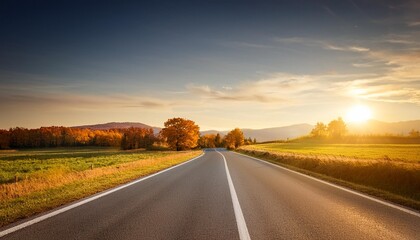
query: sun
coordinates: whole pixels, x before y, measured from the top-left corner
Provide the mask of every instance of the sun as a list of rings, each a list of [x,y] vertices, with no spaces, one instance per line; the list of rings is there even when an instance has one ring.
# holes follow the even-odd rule
[[[351,107],[347,113],[346,118],[347,121],[350,122],[360,122],[358,123],[364,122],[370,119],[371,119],[372,115],[370,108],[364,105],[356,105],[352,107]]]

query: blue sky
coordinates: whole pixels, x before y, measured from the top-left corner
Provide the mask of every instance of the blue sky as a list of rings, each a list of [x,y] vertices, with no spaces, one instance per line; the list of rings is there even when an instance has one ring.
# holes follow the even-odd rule
[[[115,121],[135,121],[161,127],[167,118],[180,116],[194,120],[204,129],[227,129],[235,127],[260,128],[321,121],[327,122],[346,113],[353,105],[364,104],[373,111],[373,118],[385,121],[394,121],[420,119],[420,14],[420,3],[413,1],[347,1],[151,1],[145,4],[126,1],[2,1],[0,8],[0,108],[1,113],[0,128],[19,126],[30,127],[61,125],[67,126]]]

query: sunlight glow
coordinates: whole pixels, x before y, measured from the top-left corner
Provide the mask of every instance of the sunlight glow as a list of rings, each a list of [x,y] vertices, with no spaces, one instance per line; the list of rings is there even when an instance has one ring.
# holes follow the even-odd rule
[[[360,96],[366,94],[366,90],[365,89],[355,88],[353,89],[352,89],[348,92],[350,92],[350,95],[355,96]]]
[[[362,105],[356,105],[349,109],[346,116],[346,121],[351,122],[364,122],[368,120],[372,117],[372,113],[369,107]]]

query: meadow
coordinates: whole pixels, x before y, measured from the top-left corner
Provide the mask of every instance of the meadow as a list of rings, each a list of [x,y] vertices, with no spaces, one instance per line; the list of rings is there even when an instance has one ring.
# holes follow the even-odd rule
[[[239,152],[263,159],[306,174],[342,185],[404,205],[420,210],[420,144],[336,144],[283,142],[285,143],[270,143],[244,146],[238,149]]]
[[[420,144],[334,144],[312,143],[295,143],[272,143],[253,145],[248,147],[248,149],[265,150],[265,151],[298,154],[313,156],[325,156],[346,157],[356,159],[376,159],[374,160],[382,159],[396,161],[416,162],[420,164]]]
[[[182,152],[133,150],[125,151],[113,148],[88,147],[80,148],[62,148],[19,150],[6,150],[0,151],[0,227],[19,219],[33,215],[110,188],[183,162],[201,154],[201,151],[186,151]]]

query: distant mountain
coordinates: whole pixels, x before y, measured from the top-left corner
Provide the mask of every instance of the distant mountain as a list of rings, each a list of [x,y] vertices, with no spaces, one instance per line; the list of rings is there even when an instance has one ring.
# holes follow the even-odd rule
[[[370,120],[364,123],[348,123],[349,133],[360,134],[384,134],[403,135],[407,135],[412,129],[416,130],[420,130],[420,120],[407,121],[395,122],[389,123],[376,120]]]
[[[313,129],[313,125],[307,124],[298,124],[294,125],[280,127],[269,128],[259,129],[242,129],[243,132],[246,138],[252,137],[252,139],[256,138],[260,142],[278,140],[285,140],[289,138],[294,138],[306,135]],[[215,134],[219,133],[224,136],[229,131],[222,131],[210,130],[208,131],[204,131],[200,134]]]
[[[99,124],[89,125],[75,126],[71,128],[85,128],[95,130],[100,130],[119,129],[124,129],[132,127],[141,128],[152,128],[156,134],[157,133],[162,129],[158,127],[153,127],[142,123],[134,122],[108,122],[110,123]]]
[[[205,131],[200,131],[200,134],[203,135],[211,134],[215,134],[219,133],[222,137],[226,135],[228,132],[229,131],[223,131],[211,130],[207,130]]]

